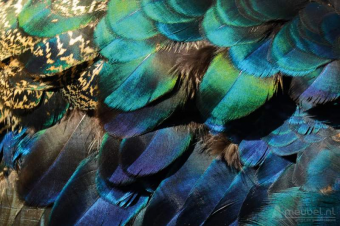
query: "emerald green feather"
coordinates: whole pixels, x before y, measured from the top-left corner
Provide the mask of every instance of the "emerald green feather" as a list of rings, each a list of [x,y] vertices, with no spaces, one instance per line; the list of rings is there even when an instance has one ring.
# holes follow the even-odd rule
[[[140,1],[134,0],[130,1],[118,0],[111,0],[109,4],[108,12],[107,16],[111,27],[114,32],[120,36],[131,39],[138,40],[142,40],[153,37],[158,34],[158,32],[155,26],[153,21],[146,17],[143,11],[142,12]]]
[[[273,78],[259,78],[240,71],[233,66],[226,53],[221,53],[216,56],[203,78],[199,91],[198,106],[201,112],[207,119],[206,124],[223,125],[231,120],[240,118],[249,114],[265,103],[268,99],[272,97],[275,91],[275,82]]]

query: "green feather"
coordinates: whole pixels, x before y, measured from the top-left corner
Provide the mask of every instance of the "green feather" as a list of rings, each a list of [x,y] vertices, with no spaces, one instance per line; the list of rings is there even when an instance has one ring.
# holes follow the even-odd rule
[[[158,32],[155,26],[153,21],[146,17],[142,10],[140,5],[140,1],[134,0],[130,1],[118,0],[112,0],[109,4],[108,12],[107,16],[111,27],[114,32],[120,36],[130,39],[138,40],[142,40],[153,37],[158,34]]]
[[[139,58],[144,57],[156,51],[157,43],[162,43],[165,38],[161,37],[160,35],[144,40],[140,40],[126,39],[115,34],[113,30],[110,28],[109,23],[106,17],[105,19],[101,20],[95,30],[94,39],[97,45],[101,50],[100,52],[102,56],[106,57],[111,63],[124,62],[135,60]]]
[[[106,64],[100,74],[100,78],[99,89],[101,90],[102,96],[105,100],[104,101],[110,108],[119,109],[125,111],[132,111],[143,107],[147,104],[172,91],[177,81],[177,76],[171,75],[171,70],[175,60],[176,60],[172,55],[165,51],[161,51],[126,63],[114,64]]]
[[[208,70],[203,78],[199,91],[198,106],[202,114],[208,118],[207,123],[212,124],[223,125],[231,120],[240,118],[249,114],[265,103],[268,99],[272,97],[276,88],[274,78],[259,78],[240,71],[233,66],[226,53],[221,53],[216,56]]]

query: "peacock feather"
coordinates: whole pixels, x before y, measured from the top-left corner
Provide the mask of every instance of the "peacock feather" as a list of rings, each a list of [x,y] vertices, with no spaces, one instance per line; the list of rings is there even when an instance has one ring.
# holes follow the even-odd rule
[[[132,226],[189,225],[340,225],[340,2],[335,0],[77,0],[0,0],[0,225],[128,225]]]

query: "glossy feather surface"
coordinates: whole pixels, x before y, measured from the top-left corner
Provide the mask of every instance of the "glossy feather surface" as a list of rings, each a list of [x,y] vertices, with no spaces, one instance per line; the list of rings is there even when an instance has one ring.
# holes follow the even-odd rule
[[[338,225],[340,221],[339,196],[340,182],[340,101],[340,4],[335,0],[73,0],[1,0],[0,8],[0,225],[133,225],[137,226],[184,225]]]

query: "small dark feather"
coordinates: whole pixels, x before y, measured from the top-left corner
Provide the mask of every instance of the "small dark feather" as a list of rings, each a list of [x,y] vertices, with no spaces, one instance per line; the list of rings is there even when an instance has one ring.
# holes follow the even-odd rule
[[[204,42],[198,42],[197,44],[193,43],[192,45],[187,46],[184,50],[180,50],[181,55],[177,60],[175,65],[173,69],[173,73],[180,75],[181,83],[182,86],[186,87],[187,96],[190,98],[194,98],[195,95],[201,81],[210,64],[218,49],[214,46],[212,46]]]
[[[208,153],[219,157],[224,159],[230,167],[234,167],[235,169],[240,170],[242,167],[242,163],[241,165],[240,158],[238,149],[238,145],[233,143],[229,140],[225,134],[220,134],[214,135],[209,133],[201,139],[202,145],[202,150],[203,150]]]

